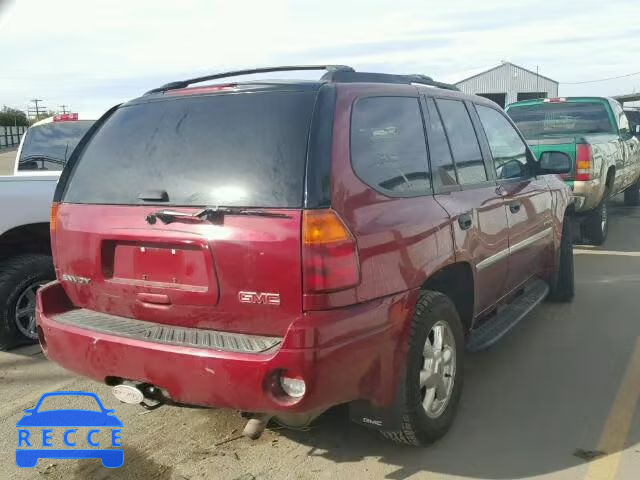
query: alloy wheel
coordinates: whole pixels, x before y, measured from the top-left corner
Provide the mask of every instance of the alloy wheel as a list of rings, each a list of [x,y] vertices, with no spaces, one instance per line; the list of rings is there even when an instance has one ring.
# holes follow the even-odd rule
[[[38,337],[36,329],[35,311],[36,307],[36,292],[45,282],[39,281],[41,282],[34,282],[24,289],[18,298],[15,310],[15,322],[18,329],[24,336],[32,340],[36,340]]]
[[[444,321],[438,321],[432,327],[427,337],[423,350],[423,366],[419,375],[419,381],[422,397],[422,404],[427,416],[433,419],[440,417],[446,409],[452,394],[455,379],[456,367],[456,347],[454,335],[448,323]]]

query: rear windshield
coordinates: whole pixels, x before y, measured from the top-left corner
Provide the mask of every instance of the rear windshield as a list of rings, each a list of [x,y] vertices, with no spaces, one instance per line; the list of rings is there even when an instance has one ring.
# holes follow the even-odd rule
[[[262,92],[203,96],[182,96],[119,107],[96,133],[83,151],[69,182],[64,200],[69,203],[114,204],[160,203],[164,205],[189,206],[302,207],[307,141],[315,96],[314,92]],[[166,192],[168,202],[142,201],[139,196],[147,196],[145,192]]]
[[[94,122],[90,121],[71,121],[69,122],[55,122],[31,127],[26,132],[18,164],[18,171],[32,171],[36,170],[55,171],[60,171],[78,143]]]
[[[628,111],[630,110],[626,111],[625,112],[633,131],[634,130],[635,132],[635,127],[636,125],[640,125],[640,111]]]
[[[613,133],[613,127],[606,107],[601,103],[590,103],[582,102],[578,103],[565,102],[561,103],[545,103],[512,107],[508,109],[508,113],[525,137],[530,139],[541,136],[558,134],[565,135],[596,133]]]

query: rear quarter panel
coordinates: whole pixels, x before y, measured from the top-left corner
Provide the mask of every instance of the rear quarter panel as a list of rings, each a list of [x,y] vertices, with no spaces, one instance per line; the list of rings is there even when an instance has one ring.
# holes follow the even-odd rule
[[[594,176],[599,179],[604,184],[606,181],[608,172],[611,167],[615,167],[615,174],[612,195],[620,192],[625,186],[627,182],[628,172],[625,166],[623,148],[618,135],[603,134],[601,135],[588,135],[584,137],[584,141],[592,146]]]
[[[353,171],[350,158],[350,129],[351,107],[358,96],[377,95],[381,96],[388,95],[388,90],[383,87],[375,86],[354,88],[347,85],[339,87],[338,92],[333,134],[332,195],[332,206],[341,215],[356,238],[361,266],[361,283],[353,290],[354,301],[362,302],[399,292],[421,287],[434,272],[455,261],[450,217],[431,195],[408,198],[392,198],[378,193],[358,178]],[[419,97],[415,87],[407,86],[406,95]]]
[[[341,216],[356,239],[361,269],[361,280],[358,286],[348,291],[336,293],[329,301],[336,305],[369,302],[368,304],[394,299],[393,294],[404,292],[399,301],[394,300],[385,317],[369,318],[363,327],[372,331],[387,329],[389,341],[389,356],[380,362],[379,376],[382,380],[378,400],[382,405],[390,401],[405,363],[408,333],[421,286],[437,271],[455,262],[451,220],[445,210],[437,203],[432,195],[408,198],[392,198],[378,193],[358,178],[352,169],[350,155],[350,130],[351,108],[357,96],[377,95],[388,96],[390,91],[381,86],[357,87],[342,84],[338,89],[333,131],[331,183],[332,187],[331,205]],[[419,96],[415,87],[406,86],[406,96]],[[394,88],[394,95],[398,95],[401,88]]]
[[[14,228],[35,223],[48,223],[50,218],[50,209],[58,176],[35,176],[31,177],[19,176],[0,176],[0,203],[3,207],[0,211],[0,235]]]

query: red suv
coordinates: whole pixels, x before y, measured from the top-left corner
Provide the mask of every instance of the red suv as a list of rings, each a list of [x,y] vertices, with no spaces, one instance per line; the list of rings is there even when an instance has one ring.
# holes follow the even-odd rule
[[[39,340],[47,356],[64,367],[113,386],[119,400],[151,406],[166,402],[238,409],[253,417],[255,435],[272,415],[285,424],[303,425],[331,406],[349,402],[352,419],[402,443],[424,445],[443,435],[453,420],[462,389],[464,351],[487,348],[548,295],[565,302],[573,297],[573,261],[569,219],[570,193],[558,176],[571,166],[534,157],[510,119],[493,103],[425,77],[356,72],[348,67],[303,66],[243,71],[171,83],[110,110],[93,126],[74,153],[58,184],[50,221],[57,280],[38,291],[37,311]],[[253,81],[196,87],[191,84],[249,73],[326,68],[327,72],[319,81]]]

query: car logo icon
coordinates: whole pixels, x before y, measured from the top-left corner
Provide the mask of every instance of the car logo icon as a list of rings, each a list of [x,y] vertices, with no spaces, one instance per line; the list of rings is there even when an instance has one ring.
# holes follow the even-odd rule
[[[114,414],[114,410],[106,409],[95,393],[78,391],[61,391],[43,394],[34,408],[25,410],[26,414],[15,424],[18,428],[18,447],[15,452],[15,461],[17,466],[23,468],[35,467],[40,458],[55,459],[82,459],[99,458],[106,468],[120,468],[124,461],[124,452],[122,448],[104,448],[97,437],[103,431],[109,431],[110,447],[121,447],[120,438],[122,423]],[[95,401],[96,410],[70,408],[50,410],[43,409],[42,404],[49,397],[71,397],[86,397]],[[54,429],[60,434],[66,448],[53,448]],[[41,439],[32,429],[42,427]],[[64,398],[65,403],[73,406],[73,398]],[[78,430],[83,430],[90,427],[84,436]]]

